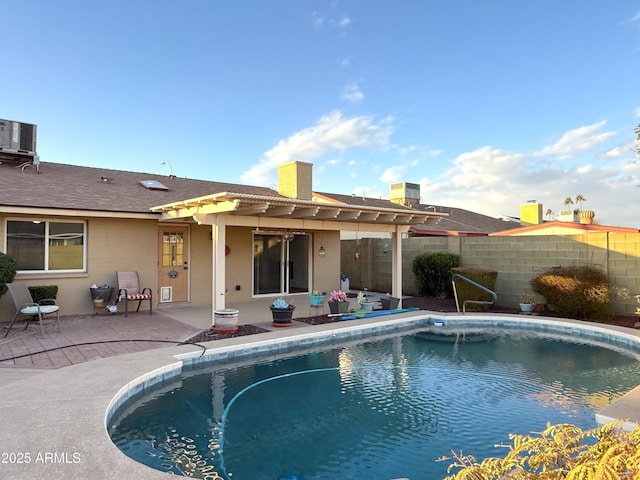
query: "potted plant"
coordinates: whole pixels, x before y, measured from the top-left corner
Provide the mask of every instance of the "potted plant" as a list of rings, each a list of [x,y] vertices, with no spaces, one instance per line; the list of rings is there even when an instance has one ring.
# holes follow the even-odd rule
[[[367,298],[366,293],[362,291],[358,292],[357,301],[359,303],[361,311],[362,310],[369,311],[373,310],[374,303],[373,302],[369,302]]]
[[[535,298],[529,295],[525,294],[521,295],[521,296],[519,300],[519,304],[521,312],[529,314],[533,312],[533,308],[536,302]]]
[[[326,292],[319,292],[314,290],[311,294],[310,297],[310,302],[311,306],[319,306],[323,305],[326,294]]]
[[[270,305],[270,309],[272,313],[273,325],[277,327],[290,326],[292,325],[292,316],[295,306],[287,303],[283,298],[279,298]]]
[[[332,291],[328,302],[331,314],[348,313],[349,311],[349,303],[347,300],[347,294],[340,290],[336,291]]]

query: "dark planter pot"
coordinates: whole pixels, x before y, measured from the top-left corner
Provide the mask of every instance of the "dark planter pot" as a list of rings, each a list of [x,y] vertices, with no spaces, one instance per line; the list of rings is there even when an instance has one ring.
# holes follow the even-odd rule
[[[292,316],[295,306],[291,305],[287,308],[277,308],[270,306],[271,312],[272,312],[273,324],[275,326],[288,326],[292,325]]]
[[[350,302],[347,301],[343,302],[328,302],[331,314],[348,313],[349,311],[349,303]]]
[[[385,310],[393,310],[398,308],[399,302],[399,298],[393,297],[382,297],[381,299],[382,309]]]

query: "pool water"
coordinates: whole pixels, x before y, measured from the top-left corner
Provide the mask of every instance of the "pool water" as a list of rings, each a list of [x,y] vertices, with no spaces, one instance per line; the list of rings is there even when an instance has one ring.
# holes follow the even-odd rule
[[[570,422],[585,428],[596,427],[594,413],[640,383],[640,362],[635,356],[585,343],[577,343],[513,330],[498,336],[436,336],[420,333],[334,347],[301,355],[246,361],[242,364],[217,365],[186,372],[176,382],[164,384],[117,412],[108,429],[115,444],[128,456],[151,467],[171,473],[199,478],[244,480],[389,479],[399,478],[432,480],[446,477],[449,461],[436,461],[454,451],[484,457],[506,454],[506,449],[494,445],[509,443],[508,433],[526,434],[543,430],[547,423]]]

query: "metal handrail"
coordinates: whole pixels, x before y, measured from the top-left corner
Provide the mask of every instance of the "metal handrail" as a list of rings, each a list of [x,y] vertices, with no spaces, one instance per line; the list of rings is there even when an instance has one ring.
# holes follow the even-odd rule
[[[463,304],[463,314],[466,313],[466,307],[467,303],[479,304],[486,305],[494,305],[497,301],[497,294],[493,291],[482,285],[460,274],[454,274],[452,277],[452,282],[455,300],[458,314],[460,312],[460,308],[458,299],[457,290],[455,279],[458,278],[476,287],[489,294],[493,297],[493,301],[465,300]]]

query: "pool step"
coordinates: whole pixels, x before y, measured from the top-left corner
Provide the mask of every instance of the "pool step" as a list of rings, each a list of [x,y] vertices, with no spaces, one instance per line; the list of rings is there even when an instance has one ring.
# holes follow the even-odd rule
[[[640,385],[627,393],[620,398],[596,413],[596,421],[600,424],[605,424],[614,421],[621,420],[625,421],[623,425],[625,429],[630,431],[640,426]]]

